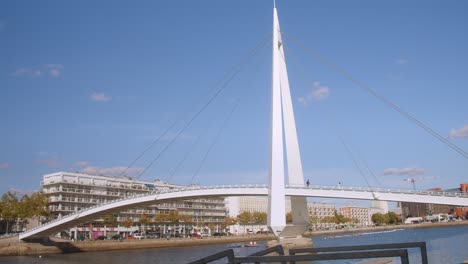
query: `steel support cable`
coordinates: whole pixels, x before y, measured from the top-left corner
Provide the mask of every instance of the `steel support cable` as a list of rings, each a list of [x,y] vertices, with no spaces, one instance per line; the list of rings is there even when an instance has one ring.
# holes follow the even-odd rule
[[[337,133],[337,136],[342,144],[344,145],[347,151],[345,152],[351,153],[350,150],[349,145],[345,143],[344,138],[341,136],[343,135],[342,130],[335,120],[335,114],[332,112],[326,112],[326,115],[329,117],[325,119],[327,124],[330,128],[334,127],[336,129],[330,129],[333,131],[337,131],[342,133]],[[379,188],[381,186],[380,185],[379,181],[373,172],[368,165],[364,158],[360,154],[358,150],[358,158],[360,159],[364,166],[367,170],[369,174],[373,175],[378,185]],[[295,56],[290,56],[294,53],[290,52],[289,57],[294,59],[292,61],[296,64],[303,73],[307,73],[304,67]],[[351,156],[353,162],[358,170],[359,173],[365,178],[367,183],[367,179],[365,176],[363,171],[360,166],[358,166],[357,160],[354,159],[352,155]],[[285,45],[283,45],[284,49],[288,50]],[[314,80],[308,80],[312,82]],[[369,184],[367,185],[371,188]],[[329,121],[331,120],[332,122]]]
[[[410,121],[414,123],[418,126],[449,147],[460,154],[466,159],[468,159],[468,153],[432,129],[427,125],[399,107],[394,103],[384,97],[368,86],[364,83],[356,79],[344,70],[321,55],[309,49],[303,45],[298,41],[292,37],[283,32],[283,35],[292,40],[292,42],[301,48],[305,51],[333,69],[339,73],[347,79],[354,83],[379,100],[402,115]]]
[[[172,129],[174,128],[176,124],[180,122],[183,118],[176,118],[174,122],[158,137],[139,154],[125,169],[119,176],[124,176],[131,167],[139,160],[152,148]],[[247,55],[245,55],[239,64],[232,67],[225,75],[225,76],[215,83],[214,88],[209,91],[208,94],[210,93],[217,88],[219,84],[222,83],[225,78],[230,75],[230,73],[235,71],[236,67],[239,67],[240,64],[248,58],[250,54],[258,52],[256,51],[263,46],[264,46],[266,41],[270,38],[271,34],[267,34]],[[138,178],[141,176],[139,174]]]
[[[341,143],[345,148],[345,149],[351,158],[354,164],[358,170],[358,171],[365,181],[368,187],[371,188],[371,187],[364,172],[359,164],[350,148],[346,143],[340,136],[339,139]]]
[[[211,126],[205,126],[200,136],[197,137],[197,138],[191,146],[191,148],[187,151],[183,157],[178,163],[175,167],[170,173],[168,180],[169,183],[175,174],[190,155],[195,147],[199,142],[202,137],[213,125],[209,125]]]
[[[257,52],[260,48],[264,46],[267,40],[271,37],[271,32],[270,34],[265,35],[263,39],[247,54],[243,58],[240,63],[234,66],[228,71],[226,73],[214,86],[214,88],[209,91],[208,94],[215,90],[218,85],[222,83],[225,78],[233,74],[232,72],[235,72],[236,68],[239,68],[243,64],[244,64],[246,60],[250,58],[250,55]],[[124,176],[127,171],[153,147],[157,143],[178,123],[183,119],[181,118],[176,118],[174,122],[158,137],[146,148],[142,152],[139,156],[130,163],[119,176]],[[139,174],[138,178],[142,176]]]
[[[199,165],[191,179],[190,184],[193,184],[193,181],[198,174],[200,170],[204,164],[209,154],[218,141],[219,138],[228,122],[232,116],[232,115],[236,109],[239,103],[237,102],[233,107],[231,111],[228,114],[226,118],[223,122],[214,140],[206,152],[204,156],[201,161],[200,165]]]
[[[150,163],[147,167],[145,167],[141,173],[136,177],[138,179],[150,168],[175,141],[193,122],[220,94],[221,92],[225,90],[231,82],[240,72],[247,62],[257,54],[261,47],[263,47],[268,39],[268,35],[251,51],[248,57],[244,58],[244,60],[239,63],[237,68],[221,86],[209,99],[202,107],[202,108],[195,113],[192,117],[184,126],[174,137],[158,154]]]

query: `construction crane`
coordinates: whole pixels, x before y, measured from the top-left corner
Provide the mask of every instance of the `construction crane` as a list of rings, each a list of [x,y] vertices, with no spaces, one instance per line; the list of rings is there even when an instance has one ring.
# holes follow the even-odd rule
[[[427,180],[438,178],[435,176],[428,176],[426,177],[411,178],[403,179],[403,181],[411,182],[413,186],[413,190],[416,190],[415,183],[416,181]]]

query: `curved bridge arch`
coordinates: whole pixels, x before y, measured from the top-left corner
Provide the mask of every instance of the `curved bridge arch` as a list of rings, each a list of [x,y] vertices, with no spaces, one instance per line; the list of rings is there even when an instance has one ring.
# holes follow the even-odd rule
[[[57,219],[25,232],[19,235],[19,239],[25,239],[39,237],[45,237],[63,230],[101,217],[105,215],[116,213],[132,208],[139,207],[143,207],[165,201],[216,196],[216,197],[241,196],[268,196],[268,187],[264,185],[251,185],[241,186],[235,185],[233,186],[220,186],[194,187],[160,191],[111,201],[105,204],[91,207],[73,214],[68,215],[60,219]],[[454,193],[421,191],[395,190],[375,188],[316,186],[307,187],[299,186],[290,186],[284,189],[286,196],[296,196],[351,199],[392,201],[425,203],[455,205],[468,207],[468,195],[463,193]]]

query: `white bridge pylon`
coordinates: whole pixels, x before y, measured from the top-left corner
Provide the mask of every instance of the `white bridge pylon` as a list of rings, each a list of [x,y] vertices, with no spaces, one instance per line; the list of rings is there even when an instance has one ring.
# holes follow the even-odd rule
[[[176,200],[209,197],[214,196],[218,197],[237,196],[267,196],[270,189],[266,186],[250,185],[248,186],[214,186],[166,190],[162,192],[145,194],[124,199],[115,200],[105,204],[95,206],[50,222],[20,234],[18,239],[24,239],[46,237],[57,233],[63,230],[84,224],[110,214],[118,213],[133,208],[139,208],[158,203],[170,200]],[[395,190],[374,188],[346,187],[314,186],[309,188],[300,186],[302,187],[285,187],[285,195],[292,198],[297,197],[313,197],[354,199],[363,200],[373,200],[409,202],[441,204],[452,205],[468,207],[468,194],[464,193],[456,193],[421,191]]]
[[[304,179],[293,108],[291,97],[287,70],[283,44],[276,6],[273,11],[272,80],[271,119],[271,131],[269,183],[268,206],[268,227],[277,237],[301,235],[307,228],[309,224],[309,220],[306,197],[295,196],[291,198],[292,225],[286,225],[285,192],[285,174],[284,145],[286,145],[287,176],[289,185],[294,186],[304,186]],[[283,127],[284,129],[284,140],[283,137]]]

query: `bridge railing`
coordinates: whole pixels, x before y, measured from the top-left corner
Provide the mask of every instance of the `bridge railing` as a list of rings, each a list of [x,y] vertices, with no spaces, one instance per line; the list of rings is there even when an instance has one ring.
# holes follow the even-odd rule
[[[460,192],[449,192],[439,191],[421,190],[399,189],[382,188],[376,187],[377,188],[363,187],[341,186],[325,186],[313,185],[309,186],[299,185],[287,185],[286,188],[299,189],[306,189],[327,190],[350,191],[357,191],[376,192],[391,193],[408,194],[429,195],[433,196],[435,195],[439,196],[456,197],[468,197],[468,193]]]

